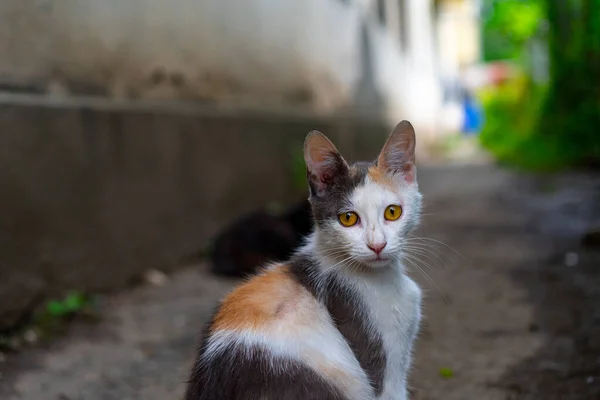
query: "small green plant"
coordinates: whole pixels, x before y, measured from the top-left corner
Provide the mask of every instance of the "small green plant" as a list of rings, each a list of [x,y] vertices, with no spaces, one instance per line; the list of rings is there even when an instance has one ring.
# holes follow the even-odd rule
[[[64,317],[82,311],[86,305],[88,305],[90,301],[89,297],[82,293],[77,291],[72,291],[66,295],[66,297],[62,300],[54,300],[47,303],[46,310],[51,316],[58,317]]]
[[[7,351],[13,351],[18,349],[25,343],[31,343],[53,337],[63,332],[66,328],[66,324],[71,317],[78,316],[94,317],[92,308],[93,302],[92,297],[80,291],[71,291],[65,295],[62,299],[55,300],[51,300],[37,308],[31,317],[19,325],[11,328],[10,331],[0,333],[0,350]]]
[[[447,379],[454,377],[454,373],[452,369],[447,367],[443,367],[439,369],[439,374],[442,378]]]
[[[71,291],[65,295],[63,299],[48,301],[45,306],[35,313],[31,326],[40,333],[40,336],[51,336],[63,330],[66,321],[77,315],[81,315],[88,316],[92,315],[91,308],[93,301],[92,297],[80,291]]]

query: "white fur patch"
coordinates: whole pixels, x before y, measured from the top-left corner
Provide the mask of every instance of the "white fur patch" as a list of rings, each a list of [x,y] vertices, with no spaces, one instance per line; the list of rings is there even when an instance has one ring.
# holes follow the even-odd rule
[[[281,368],[284,374],[286,365],[276,360],[281,358],[301,362],[341,390],[349,399],[358,400],[366,400],[374,398],[373,392],[366,374],[359,364],[344,338],[334,325],[326,309],[314,299],[311,322],[286,326],[291,321],[279,321],[275,324],[268,325],[259,331],[219,331],[212,334],[207,344],[206,351],[203,356],[203,362],[209,362],[211,358],[218,355],[233,344],[238,348],[249,349],[253,346],[259,346],[265,349],[273,355],[271,366],[274,370]]]
[[[418,331],[421,318],[421,290],[415,282],[404,274],[403,267],[399,264],[396,268],[379,269],[373,273],[366,276],[346,275],[346,280],[351,283],[358,291],[366,307],[373,326],[381,335],[387,357],[387,362],[384,383],[384,390],[379,398],[383,400],[392,400],[405,399],[407,395],[407,377],[410,369],[412,348]]]

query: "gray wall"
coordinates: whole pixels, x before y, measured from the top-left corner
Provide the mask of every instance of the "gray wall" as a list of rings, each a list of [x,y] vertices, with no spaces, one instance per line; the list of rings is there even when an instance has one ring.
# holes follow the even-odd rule
[[[104,95],[115,98],[203,99],[211,101],[249,101],[267,104],[310,104],[318,108],[333,110],[350,104],[359,74],[361,8],[355,4],[344,4],[336,0],[276,0],[278,6],[258,0],[3,0],[0,4],[0,84],[27,87],[59,94],[67,89],[70,93]]]
[[[306,133],[316,128],[328,134],[353,159],[374,158],[389,129],[380,123],[317,118],[313,116],[187,107],[118,106],[105,102],[51,104],[10,97],[0,99],[0,267],[0,328],[5,327],[36,295],[53,296],[67,289],[102,291],[120,288],[149,268],[174,269],[182,258],[201,249],[218,228],[238,215],[271,201],[287,202],[305,197],[305,189],[294,187],[290,169],[291,154],[299,151]]]

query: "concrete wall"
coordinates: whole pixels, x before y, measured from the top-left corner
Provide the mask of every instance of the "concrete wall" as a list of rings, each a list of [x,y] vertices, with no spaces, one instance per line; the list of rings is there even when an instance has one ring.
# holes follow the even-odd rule
[[[50,296],[67,289],[102,291],[122,287],[148,268],[173,269],[183,257],[201,249],[218,228],[240,214],[272,201],[285,202],[302,198],[307,192],[294,186],[291,171],[291,156],[300,151],[306,132],[316,128],[328,134],[344,153],[358,159],[375,157],[389,129],[382,124],[348,119],[326,119],[304,114],[279,114],[257,111],[171,106],[118,105],[103,101],[76,102],[62,101],[49,103],[31,97],[0,97],[0,262],[0,329],[10,323],[24,306],[37,295]]]
[[[350,5],[338,0],[171,0],[3,0],[0,5],[0,75],[14,79],[48,81],[69,85],[69,90],[108,93],[111,97],[182,98],[219,100],[249,98],[254,102],[309,102],[321,108],[332,109],[352,101],[353,89],[360,74],[360,33],[361,7]]]
[[[362,113],[384,115],[391,123],[406,118],[430,132],[435,129],[441,95],[435,67],[432,0],[308,0],[3,0],[0,4],[0,82],[34,86],[36,90],[60,95],[66,93],[106,95],[112,98],[148,98],[248,102],[266,104],[303,104],[328,112],[349,108]],[[378,6],[385,5],[387,16],[383,26],[378,19]],[[403,48],[399,40],[405,32],[408,39]]]

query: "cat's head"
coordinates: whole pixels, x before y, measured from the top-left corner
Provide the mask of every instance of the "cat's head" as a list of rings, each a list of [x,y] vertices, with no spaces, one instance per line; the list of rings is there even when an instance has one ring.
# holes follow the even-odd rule
[[[415,132],[409,121],[402,121],[391,133],[376,161],[372,162],[358,162],[350,166],[326,136],[316,131],[310,132],[305,141],[304,154],[310,191],[310,200],[316,225],[315,245],[319,255],[341,265],[379,268],[390,265],[401,256],[406,236],[419,223],[421,208],[421,197],[416,180],[415,153]]]

